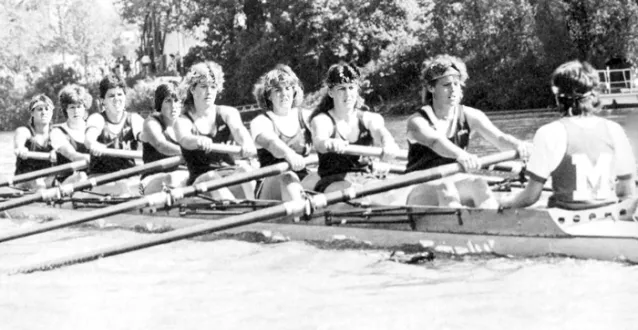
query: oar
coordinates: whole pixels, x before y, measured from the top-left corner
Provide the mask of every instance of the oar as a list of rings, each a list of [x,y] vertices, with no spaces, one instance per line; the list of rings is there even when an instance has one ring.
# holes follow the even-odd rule
[[[259,210],[225,218],[217,221],[177,230],[138,240],[130,243],[74,255],[18,269],[15,273],[29,273],[58,268],[69,265],[86,262],[98,259],[134,251],[179,240],[195,237],[210,233],[285,216],[301,216],[307,208],[314,209],[320,209],[331,204],[350,200],[441,178],[463,171],[462,165],[454,163],[422,171],[418,171],[358,188],[353,187],[339,191],[312,196],[308,201],[292,201]],[[508,151],[479,158],[484,166],[516,158],[516,151]]]
[[[525,166],[522,162],[506,161],[508,162],[503,162],[489,166],[487,170],[493,171],[506,172],[517,174],[522,173],[525,167]]]
[[[290,170],[290,166],[287,162],[283,162],[252,171],[234,174],[223,178],[200,183],[191,186],[173,189],[168,192],[160,192],[111,206],[90,211],[83,214],[76,219],[48,223],[34,228],[30,228],[0,235],[0,242],[3,242],[29,236],[91,221],[97,219],[145,207],[157,207],[172,206],[173,201],[189,196],[195,195],[196,193],[209,191],[280,174]],[[316,156],[310,156],[305,159],[306,165],[313,164],[317,162]]]
[[[82,170],[87,168],[89,164],[89,160],[80,160],[74,162],[25,173],[0,181],[0,187],[10,186],[19,183],[28,181],[47,176],[60,174]],[[139,151],[107,149],[103,152],[103,156],[110,157],[126,158],[141,159],[142,155]],[[31,152],[27,152],[27,158],[31,159],[48,160],[50,159],[50,154],[42,152]]]
[[[347,149],[344,152],[344,154],[361,156],[370,157],[374,157],[381,158],[383,155],[383,149],[379,147],[375,147],[356,145],[348,145]],[[396,158],[398,160],[407,160],[407,150],[400,150],[400,151]]]
[[[64,196],[68,196],[73,192],[86,189],[132,176],[152,171],[159,171],[169,169],[180,164],[182,160],[180,156],[176,156],[154,162],[94,177],[84,181],[36,191],[32,194],[5,201],[0,204],[0,211],[2,211],[36,202],[51,200],[57,200]]]
[[[40,152],[28,151],[26,152],[25,153],[25,157],[26,159],[41,160],[45,160],[47,161],[51,159],[51,154],[47,152]]]
[[[89,161],[87,160],[82,160],[74,162],[56,166],[35,171],[22,174],[9,178],[0,181],[0,187],[10,186],[15,184],[32,180],[42,177],[76,171],[84,169],[88,167]]]

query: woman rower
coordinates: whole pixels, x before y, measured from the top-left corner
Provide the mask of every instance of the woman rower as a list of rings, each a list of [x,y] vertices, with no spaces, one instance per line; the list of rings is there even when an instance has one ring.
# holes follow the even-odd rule
[[[85,145],[85,137],[87,110],[91,106],[92,98],[85,88],[74,84],[65,86],[58,94],[59,105],[66,120],[63,124],[54,125],[51,134],[51,144],[53,148],[57,152],[58,165],[60,165],[82,160],[90,160],[89,152]],[[68,184],[78,182],[87,178],[85,171],[79,171],[74,174],[56,178],[61,184]]]
[[[14,138],[14,152],[16,156],[15,175],[26,173],[51,167],[51,163],[56,161],[55,153],[50,142],[50,125],[52,118],[54,106],[50,98],[43,94],[38,94],[32,98],[29,104],[30,117],[28,126],[17,127]],[[28,189],[37,189],[49,187],[53,184],[54,177],[48,177],[46,178],[41,178],[20,185],[21,188]],[[30,159],[28,152],[50,153],[50,159]]]
[[[481,110],[462,105],[463,87],[468,77],[466,66],[459,58],[448,55],[440,55],[425,61],[422,73],[422,79],[425,105],[408,119],[407,132],[409,146],[407,172],[417,171],[455,162],[459,162],[466,171],[479,169],[481,165],[477,156],[466,151],[472,133],[477,132],[489,142],[500,149],[516,149],[523,159],[529,155],[530,145],[500,131]],[[435,205],[452,207],[469,206],[492,208],[496,207],[497,203],[485,181],[479,177],[462,174],[418,185],[409,195],[407,203],[411,205]]]
[[[222,68],[215,62],[209,61],[193,65],[184,79],[182,88],[186,95],[184,102],[185,113],[176,122],[174,126],[177,139],[181,147],[182,153],[190,174],[187,184],[209,181],[232,174],[238,170],[244,171],[249,170],[248,166],[235,161],[233,157],[227,154],[214,152],[214,144],[236,142],[241,148],[241,157],[248,158],[256,155],[255,145],[248,131],[244,126],[238,111],[233,107],[215,104],[216,95],[222,91],[224,81]],[[254,182],[249,182],[241,185],[222,189],[212,192],[213,198],[228,199],[254,199]]]
[[[529,206],[539,201],[545,182],[551,177],[553,195],[549,198],[547,206],[575,210],[599,207],[611,204],[635,194],[635,157],[625,131],[618,123],[596,116],[601,104],[596,89],[600,80],[596,71],[588,62],[570,61],[559,66],[552,75],[551,81],[558,108],[564,117],[539,128],[534,137],[534,148],[526,168],[530,180],[522,192],[503,198],[500,202],[501,208],[519,208]]]
[[[154,96],[155,113],[148,116],[144,122],[143,129],[140,137],[143,147],[143,159],[144,163],[148,163],[174,156],[181,155],[181,150],[176,138],[173,125],[176,120],[181,114],[182,106],[177,87],[174,83],[163,83],[156,88]],[[160,191],[165,188],[170,188],[184,186],[189,176],[188,171],[176,168],[161,173],[146,173],[142,175],[142,180],[140,183],[140,194],[148,194]]]
[[[102,156],[105,149],[132,150],[138,150],[138,138],[143,126],[143,118],[137,114],[126,111],[126,86],[123,78],[110,74],[100,81],[99,89],[102,111],[90,115],[87,121],[87,127],[85,139],[85,144],[92,156],[89,172],[90,175],[96,175],[110,173],[120,170],[134,167],[136,164],[134,159],[122,157],[108,157]],[[123,179],[114,184],[116,190],[110,191],[110,186],[96,191],[107,192],[122,195],[132,195],[137,193],[139,185],[136,179]]]
[[[313,144],[318,153],[319,159],[318,173],[321,179],[316,183],[315,190],[319,192],[327,192],[344,189],[356,184],[362,184],[376,179],[372,172],[372,163],[370,159],[354,155],[345,155],[344,152],[350,144],[356,145],[369,146],[377,145],[383,148],[384,159],[394,159],[400,150],[390,132],[385,128],[383,117],[378,114],[362,110],[363,101],[359,93],[361,80],[361,74],[357,68],[344,62],[330,66],[323,83],[327,88],[327,93],[310,117]],[[387,205],[387,195],[384,201]]]
[[[257,146],[257,154],[261,167],[265,167],[284,161],[289,163],[292,170],[280,175],[264,179],[257,191],[257,198],[271,200],[301,200],[305,191],[300,182],[308,175],[304,159],[309,153],[311,148],[309,133],[306,122],[307,116],[299,107],[303,101],[303,91],[298,78],[290,67],[281,64],[260,77],[254,88],[253,93],[262,113],[253,119],[250,125],[251,133]]]

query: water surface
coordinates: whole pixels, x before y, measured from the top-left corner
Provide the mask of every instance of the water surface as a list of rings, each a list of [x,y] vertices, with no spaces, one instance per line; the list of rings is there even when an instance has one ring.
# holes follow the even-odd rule
[[[41,273],[7,276],[8,271],[22,265],[136,240],[147,235],[120,230],[102,231],[69,229],[0,244],[0,329],[333,329],[637,329],[638,267],[618,263],[549,257],[526,259],[489,258],[440,258],[422,265],[406,265],[390,261],[390,250],[326,249],[302,242],[268,244],[230,240],[206,241],[183,241],[89,263]],[[496,125],[520,138],[531,139],[537,126],[556,118],[544,112],[521,115],[492,116]],[[621,123],[633,140],[638,142],[633,116],[623,113],[609,113],[608,117]],[[7,175],[13,171],[13,156],[6,151],[0,155],[0,173]],[[398,138],[404,136],[405,117],[389,118],[388,125]],[[472,151],[483,154],[494,151],[482,141],[472,144]],[[0,145],[7,151],[11,150],[11,133],[0,133]],[[15,229],[17,225],[0,220],[0,231]]]

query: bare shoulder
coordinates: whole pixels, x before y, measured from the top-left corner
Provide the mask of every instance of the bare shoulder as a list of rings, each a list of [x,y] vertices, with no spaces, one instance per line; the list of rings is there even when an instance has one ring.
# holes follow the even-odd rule
[[[331,120],[330,119],[326,113],[320,113],[313,117],[311,121],[311,124],[318,124],[322,125],[323,124],[331,124]]]
[[[17,128],[15,132],[16,135],[24,135],[29,136],[31,135],[31,131],[27,127],[23,126],[21,126]]]
[[[469,119],[480,120],[489,120],[488,116],[481,110],[471,107],[467,106],[463,106],[463,112],[465,116]]]
[[[236,108],[231,106],[223,105],[217,105],[217,110],[220,115],[224,116],[228,116],[239,115],[239,110]]]
[[[427,121],[423,116],[418,113],[414,113],[408,117],[407,122],[407,126],[408,130],[417,129],[422,128],[429,127],[429,125]]]

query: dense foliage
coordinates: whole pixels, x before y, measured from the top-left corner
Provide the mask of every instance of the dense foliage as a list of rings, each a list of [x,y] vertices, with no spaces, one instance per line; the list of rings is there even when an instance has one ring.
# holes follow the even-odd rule
[[[440,53],[450,53],[466,60],[471,77],[466,88],[465,103],[488,110],[548,107],[552,100],[547,84],[549,74],[559,63],[576,58],[587,60],[601,69],[611,57],[635,58],[638,29],[638,7],[635,1],[625,0],[598,1],[594,0],[458,0],[288,0],[272,1],[250,0],[191,0],[189,5],[196,9],[186,25],[191,28],[203,25],[207,27],[205,46],[193,49],[184,60],[186,65],[202,60],[216,60],[224,66],[227,77],[226,91],[222,95],[226,102],[236,104],[252,102],[250,90],[257,77],[276,63],[288,63],[299,75],[309,91],[320,89],[322,75],[330,65],[340,60],[352,62],[367,69],[370,84],[365,97],[374,106],[409,111],[419,102],[419,70],[424,59]]]

